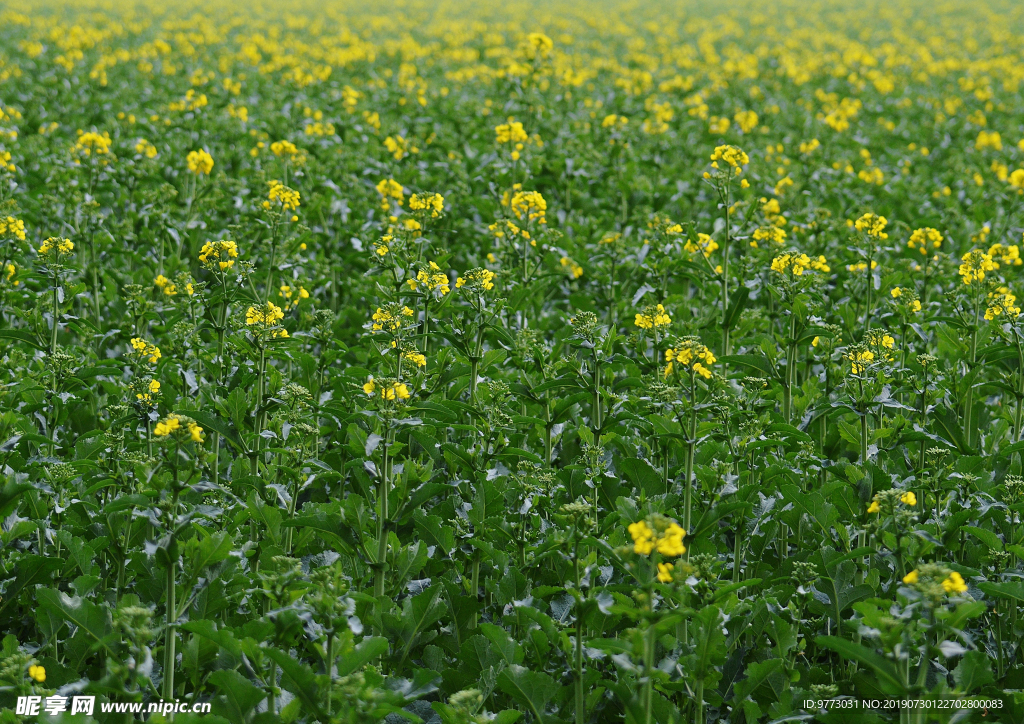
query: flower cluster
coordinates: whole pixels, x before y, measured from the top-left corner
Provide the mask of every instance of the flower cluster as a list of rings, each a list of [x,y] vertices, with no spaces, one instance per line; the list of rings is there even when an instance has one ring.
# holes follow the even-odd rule
[[[370,397],[376,396],[385,401],[391,401],[406,400],[410,398],[410,393],[406,384],[393,380],[382,380],[378,382],[371,375],[368,380],[362,387],[365,394]]]
[[[684,369],[690,369],[694,374],[698,374],[709,380],[712,374],[708,367],[716,362],[716,358],[711,350],[694,338],[684,338],[679,344],[666,350],[665,355],[666,364],[663,375],[668,376],[678,367]]]
[[[528,230],[522,229],[509,219],[502,219],[488,226],[489,230],[494,234],[496,239],[514,239],[521,236],[526,239],[531,239]],[[536,246],[536,242],[531,240],[531,246]]]
[[[867,236],[875,239],[884,240],[888,238],[888,234],[884,231],[888,223],[886,218],[869,212],[864,214],[854,222],[854,227]]]
[[[907,312],[915,313],[921,311],[922,306],[916,290],[909,287],[894,287],[890,293],[892,299],[902,305]]]
[[[405,323],[405,319],[413,316],[413,310],[406,306],[402,306],[398,304],[390,304],[385,308],[378,307],[372,316],[372,331],[380,331],[395,332],[401,329]]]
[[[146,360],[150,364],[156,364],[162,356],[159,348],[155,345],[146,341],[139,337],[134,337],[129,341],[135,355],[142,359]]]
[[[450,292],[450,283],[448,277],[435,262],[430,261],[427,268],[423,268],[418,271],[416,278],[407,280],[407,283],[411,290],[415,291],[421,285],[431,292],[438,290],[442,296]]]
[[[278,157],[284,157],[289,161],[298,165],[304,164],[306,160],[306,155],[291,142],[286,140],[281,140],[270,144],[271,152]]]
[[[867,262],[857,262],[846,266],[847,271],[856,273],[866,271],[869,266]],[[870,267],[873,272],[878,266],[877,261],[871,259]]]
[[[1000,287],[988,294],[988,305],[985,312],[984,317],[987,321],[993,321],[998,317],[1005,316],[1012,320],[1019,316],[1021,312],[1021,308],[1016,305],[1016,299],[1015,295],[1011,293],[1007,287]]]
[[[962,263],[959,266],[958,272],[965,286],[973,283],[983,281],[987,272],[993,271],[998,268],[998,264],[993,259],[991,255],[979,250],[973,250],[964,254],[961,258]]]
[[[875,352],[876,356],[887,361],[891,361],[892,357],[890,353],[894,348],[894,338],[889,334],[881,330],[873,329],[867,332],[865,336],[864,343]]]
[[[536,221],[541,224],[546,224],[545,214],[547,207],[547,203],[541,194],[536,191],[518,191],[512,197],[510,205],[512,211],[519,220],[525,219],[529,221]]]
[[[684,251],[691,255],[701,252],[706,259],[715,251],[719,249],[719,245],[710,235],[702,233],[698,233],[696,242],[688,239],[684,245]]]
[[[673,520],[660,515],[654,515],[646,519],[630,524],[628,530],[633,541],[633,552],[642,556],[650,556],[654,551],[665,557],[679,557],[687,551],[683,541],[687,532]],[[672,578],[673,563],[659,562],[657,579],[661,582],[670,582]]]
[[[391,136],[386,137],[384,144],[395,160],[402,160],[406,155],[418,153],[419,149],[408,141],[405,137],[398,135],[393,137]]]
[[[428,194],[414,194],[410,197],[409,204],[409,208],[414,211],[423,211],[429,213],[431,218],[438,218],[444,210],[444,199],[440,194],[434,193]]]
[[[495,126],[496,140],[497,144],[518,143],[524,143],[528,140],[528,136],[523,127],[522,123],[514,121],[510,119],[508,123]]]
[[[138,141],[134,147],[136,152],[137,153],[150,159],[154,158],[158,155],[158,151],[155,145],[146,139],[143,138]]]
[[[204,429],[193,420],[187,417],[175,414],[171,414],[158,422],[154,428],[153,433],[155,437],[166,437],[171,435],[182,436],[187,435],[187,439],[200,444],[204,439]]]
[[[202,265],[208,269],[216,269],[223,271],[230,269],[235,263],[234,259],[238,257],[237,243],[232,240],[218,240],[204,243],[198,258]]]
[[[191,151],[187,156],[186,160],[189,171],[197,175],[209,175],[214,165],[214,161],[211,155],[205,149],[201,149],[197,151]]]
[[[52,253],[56,257],[70,255],[74,249],[74,244],[69,239],[58,237],[50,237],[43,241],[37,251],[40,256],[44,256]]]
[[[383,179],[375,187],[381,198],[381,207],[385,210],[390,209],[390,203],[389,199],[394,199],[399,206],[402,206],[404,202],[404,193],[402,185],[393,179]]]
[[[894,358],[895,341],[893,337],[883,330],[872,329],[866,333],[862,344],[850,346],[845,356],[847,360],[851,362],[851,372],[855,375],[863,374],[870,365],[877,362],[891,362]]]
[[[467,275],[457,277],[456,284],[456,288],[466,288],[472,290],[478,290],[489,291],[493,289],[494,285],[493,281],[496,276],[494,272],[484,268],[477,268],[465,273]]]
[[[308,299],[310,295],[308,291],[302,286],[294,287],[288,284],[279,286],[279,295],[283,300],[283,309],[286,311],[295,307],[304,299]]]
[[[642,311],[635,314],[634,325],[642,329],[652,329],[669,325],[672,321],[670,316],[666,312],[662,304],[646,306]]]
[[[271,302],[266,302],[268,303],[256,306],[249,306],[246,312],[245,323],[247,326],[260,325],[270,326],[276,324],[283,319],[284,314],[281,308]]]
[[[10,216],[5,217],[0,217],[0,236],[10,236],[22,241],[26,240],[25,226],[24,221]]]
[[[1018,266],[1024,264],[1024,259],[1021,258],[1018,245],[1005,245],[997,243],[991,246],[988,251],[988,254],[996,265],[997,269],[999,265]]]
[[[154,280],[154,286],[161,290],[166,296],[173,296],[177,294],[177,289],[175,284],[173,283],[162,274],[159,274]]]
[[[145,385],[144,390],[136,393],[136,397],[137,401],[144,404],[148,404],[152,403],[154,397],[159,394],[161,386],[160,382],[151,378]]]
[[[269,181],[268,199],[262,203],[265,209],[270,209],[272,205],[277,205],[284,211],[293,211],[300,206],[300,193],[276,180]],[[293,221],[298,219],[293,217]]]
[[[569,257],[564,256],[560,258],[560,264],[568,273],[572,279],[579,279],[583,274],[583,268]]]
[[[816,260],[803,253],[788,252],[774,258],[771,265],[771,271],[784,275],[788,273],[794,276],[801,276],[808,270],[828,273],[830,269],[824,256],[820,255]]]
[[[908,247],[912,250],[918,250],[921,254],[926,255],[929,253],[929,249],[939,249],[944,239],[943,235],[934,228],[926,227],[914,230],[911,235],[907,243]]]
[[[427,362],[425,355],[414,349],[410,349],[402,352],[402,358],[413,363],[415,365],[419,367],[425,367]]]
[[[720,160],[733,170],[734,175],[739,175],[742,171],[742,167],[749,163],[749,157],[743,150],[736,146],[730,145],[723,145],[716,147],[710,158],[712,162],[712,167],[718,169]]]
[[[846,357],[851,363],[851,370],[854,375],[860,374],[874,361],[875,357],[874,353],[870,349],[858,348],[853,348],[847,353]]]
[[[764,242],[773,242],[779,245],[784,244],[788,235],[785,230],[777,226],[771,226],[769,227],[761,227],[755,230],[752,235],[753,239],[750,243],[751,248],[759,248],[759,243]]]
[[[102,157],[110,154],[111,139],[109,133],[105,132],[102,135],[94,132],[82,132],[80,131],[74,147],[74,150],[77,156],[87,158],[93,156]]]
[[[912,507],[917,506],[917,501],[916,494],[912,491],[908,491],[901,493],[898,491],[886,491],[887,493],[891,492],[899,495],[898,500],[905,505]],[[867,510],[867,514],[876,514],[881,512],[883,499],[884,498],[888,499],[894,496],[883,494],[876,494],[873,499]]]
[[[924,564],[906,574],[902,580],[904,584],[912,587],[929,598],[940,601],[944,596],[967,593],[968,587],[961,574],[944,566],[936,564]]]

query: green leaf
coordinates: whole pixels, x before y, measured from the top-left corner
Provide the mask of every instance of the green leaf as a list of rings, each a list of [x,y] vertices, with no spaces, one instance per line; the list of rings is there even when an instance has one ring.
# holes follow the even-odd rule
[[[815,640],[818,646],[832,650],[839,654],[842,658],[856,661],[870,668],[877,676],[879,680],[892,695],[901,695],[906,693],[902,680],[894,665],[873,651],[859,644],[834,636],[818,636]]]
[[[728,310],[724,318],[723,323],[724,329],[732,329],[743,310],[748,306],[749,300],[749,291],[744,285],[735,290]]]
[[[30,490],[34,489],[32,485],[28,483],[16,483],[12,480],[8,479],[0,490],[0,519],[5,519],[12,512],[20,497]]]
[[[968,694],[975,690],[995,681],[991,668],[990,658],[986,653],[976,650],[966,652],[953,672],[953,676],[957,686],[964,694]]]
[[[973,526],[963,526],[962,529],[976,538],[980,541],[991,551],[1003,551],[1003,543],[995,533],[991,531]]]
[[[176,413],[187,416],[195,420],[198,424],[204,428],[218,433],[240,452],[244,454],[248,452],[248,448],[239,436],[236,430],[228,423],[218,416],[204,411],[189,410]]]
[[[445,443],[441,445],[441,450],[445,453],[445,457],[451,464],[459,466],[463,468],[471,475],[475,472],[476,466],[474,465],[472,456],[462,447],[452,443]]]
[[[186,622],[180,626],[181,630],[206,638],[233,656],[238,657],[242,654],[241,644],[235,637],[232,629],[222,628],[218,629],[216,623],[207,619],[201,619]]]
[[[533,671],[520,665],[511,665],[502,671],[498,676],[497,682],[499,689],[510,696],[521,705],[527,707],[533,714],[537,722],[543,722],[545,710],[548,702],[558,693],[561,688],[553,678],[546,673]]]
[[[771,379],[778,379],[778,374],[774,367],[768,359],[762,355],[750,354],[739,354],[737,355],[725,355],[718,358],[718,361],[726,365],[734,365],[748,368],[761,373]]]
[[[322,710],[319,700],[319,690],[317,684],[317,677],[311,669],[280,650],[268,647],[264,649],[265,654],[280,666],[284,679],[285,687],[301,699],[305,709],[319,721],[326,722],[328,718]]]
[[[745,699],[749,697],[773,674],[781,669],[783,664],[783,659],[774,658],[758,663],[751,663],[746,670],[746,678],[738,682],[734,686],[733,706],[740,706]]]
[[[694,617],[691,627],[694,638],[694,655],[687,657],[688,669],[699,679],[704,679],[706,683],[713,684],[721,675],[718,668],[725,660],[725,651],[726,635],[723,631],[724,615],[718,607],[712,605],[702,608]]]
[[[513,447],[507,447],[494,457],[501,458],[524,459],[537,464],[541,464],[542,462],[541,458],[537,455],[524,449]]]
[[[223,711],[217,712],[222,714],[233,724],[246,724],[246,719],[250,713],[266,696],[263,690],[255,686],[238,672],[232,669],[223,669],[215,671],[209,676],[209,680],[217,689],[223,699]]]
[[[36,335],[24,330],[0,329],[0,339],[6,339],[24,342],[39,350],[47,351],[48,346],[42,343]]]
[[[649,496],[662,494],[666,492],[663,477],[646,461],[639,458],[631,457],[619,461],[617,465],[618,472],[632,484],[637,491],[642,490]]]
[[[37,600],[42,607],[51,611],[89,635],[98,647],[106,648],[109,653],[116,655],[107,642],[112,629],[112,621],[109,609],[79,597],[70,597],[63,593],[54,589],[39,588],[36,592]]]
[[[990,582],[979,583],[978,588],[987,594],[1000,598],[1013,600],[1024,603],[1024,582],[1016,581],[1006,581],[1008,582],[988,583]]]
[[[351,652],[340,658],[337,664],[337,677],[347,676],[359,670],[366,664],[386,654],[389,648],[387,638],[377,636],[364,638]]]
[[[961,454],[971,455],[976,454],[968,444],[956,414],[952,410],[945,408],[937,408],[931,412],[931,417],[937,425],[946,436],[947,440],[953,444]]]
[[[827,565],[828,574],[822,576],[818,589],[829,598],[828,614],[836,626],[842,625],[843,613],[855,603],[870,597],[874,594],[874,590],[866,584],[854,585],[855,572],[856,566],[848,559],[836,564]]]

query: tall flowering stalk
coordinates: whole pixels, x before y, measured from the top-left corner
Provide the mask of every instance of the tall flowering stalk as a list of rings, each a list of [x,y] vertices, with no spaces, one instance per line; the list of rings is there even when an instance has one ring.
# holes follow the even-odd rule
[[[633,542],[631,552],[640,557],[634,569],[634,574],[642,589],[642,594],[639,598],[641,606],[643,682],[641,696],[645,724],[653,723],[653,676],[657,644],[656,629],[660,612],[655,610],[655,585],[673,583],[676,564],[669,560],[683,555],[688,551],[683,541],[688,532],[673,520],[660,515],[654,515],[629,525],[628,530]],[[702,721],[704,705],[702,689],[694,693],[698,703],[698,721]]]
[[[692,498],[696,482],[694,478],[694,464],[697,440],[698,393],[702,387],[706,390],[706,383],[711,380],[713,375],[710,368],[717,360],[711,350],[700,342],[697,337],[684,337],[675,345],[665,351],[664,377],[674,377],[683,383],[689,395],[684,402],[687,449],[684,486],[684,520],[683,527],[687,530],[691,529]]]
[[[662,303],[652,305],[648,305],[635,314],[634,325],[640,329],[639,341],[641,345],[640,352],[646,362],[646,352],[645,333],[650,332],[653,337],[653,352],[650,364],[656,368],[660,354],[661,330],[671,324],[672,320]]]
[[[198,472],[197,466],[192,466],[183,474],[181,463],[183,450],[191,448],[195,458],[201,453],[201,447],[205,439],[205,431],[195,421],[185,416],[172,414],[159,421],[154,429],[154,436],[162,441],[171,442],[170,446],[164,449],[165,462],[172,472],[168,495],[164,500],[161,509],[161,521],[165,534],[160,546],[164,553],[166,570],[165,641],[162,697],[168,701],[175,698],[175,668],[176,629],[178,620],[185,610],[179,610],[176,594],[176,578],[177,560],[179,555],[177,541],[179,526],[179,497]]]
[[[730,352],[730,337],[727,321],[729,306],[729,278],[732,231],[731,224],[733,182],[742,175],[744,166],[749,163],[749,157],[742,149],[731,145],[717,146],[710,157],[712,170],[704,173],[704,179],[711,183],[719,197],[720,203],[719,208],[724,210],[724,227],[725,235],[722,244],[721,300],[722,354],[727,356]],[[748,188],[749,184],[746,179],[740,179],[739,188]]]
[[[852,271],[862,271],[865,275],[865,295],[866,303],[864,317],[864,330],[870,329],[871,320],[874,308],[873,295],[874,284],[873,279],[877,265],[876,256],[880,250],[879,246],[881,242],[887,239],[889,235],[884,231],[888,223],[887,218],[871,213],[866,213],[854,222],[855,229],[863,235],[863,245],[858,248],[863,259],[852,267]]]
[[[218,292],[213,326],[217,338],[216,355],[215,359],[217,366],[216,387],[219,394],[225,383],[226,366],[224,356],[228,315],[235,285],[229,285],[228,281],[239,254],[236,242],[232,240],[217,240],[204,243],[198,258],[201,265],[213,275]],[[214,430],[212,438],[213,459],[212,464],[214,485],[219,482],[220,433]]]
[[[251,474],[255,476],[259,474],[259,465],[262,443],[262,433],[266,428],[267,412],[264,408],[267,390],[267,368],[269,347],[274,340],[289,338],[288,330],[281,325],[284,315],[281,308],[270,301],[263,304],[249,306],[245,314],[244,322],[249,338],[257,352],[257,379],[255,407],[256,415],[254,426],[254,440],[252,448]]]
[[[185,198],[186,202],[186,218],[182,228],[188,229],[193,218],[195,203],[198,197],[198,190],[200,182],[203,177],[209,177],[214,166],[214,160],[206,149],[198,149],[187,153],[186,162],[189,174],[186,178]],[[181,254],[181,245],[185,239],[183,234],[179,242],[178,256]]]
[[[844,356],[849,365],[849,374],[844,381],[848,400],[846,406],[857,414],[860,424],[860,464],[862,468],[864,492],[869,500],[873,495],[873,480],[869,457],[871,436],[869,422],[872,406],[877,395],[891,378],[891,364],[895,359],[895,341],[892,336],[882,330],[869,330],[861,343],[849,345]],[[860,547],[866,546],[866,530],[860,532]]]
[[[958,271],[962,284],[959,288],[959,302],[954,309],[960,325],[969,333],[968,355],[963,375],[967,385],[964,395],[964,432],[968,445],[971,445],[975,434],[972,423],[974,396],[973,373],[977,364],[978,337],[988,294],[988,286],[985,282],[986,274],[998,269],[999,265],[988,252],[980,250],[972,250],[963,255]]]
[[[274,277],[277,270],[278,257],[282,243],[286,240],[287,224],[298,222],[299,218],[296,212],[301,204],[300,193],[276,180],[269,181],[267,198],[262,202],[261,206],[267,218],[260,221],[269,228],[270,238],[269,263],[267,269],[267,279],[262,299],[269,304],[271,292],[274,288]]]
[[[460,290],[472,310],[472,322],[467,318],[466,330],[470,330],[462,342],[463,351],[469,359],[471,368],[469,384],[470,399],[472,404],[476,405],[478,380],[479,364],[483,356],[483,341],[486,330],[501,309],[501,304],[489,303],[487,293],[494,289],[495,273],[485,268],[476,268],[466,272],[464,276],[457,277],[456,288]]]
[[[394,443],[396,413],[411,397],[407,385],[394,378],[375,379],[371,376],[362,387],[363,393],[375,403],[377,408],[377,418],[382,424],[384,434],[379,441],[382,445],[381,465],[378,471],[377,510],[377,545],[376,558],[373,565],[375,569],[374,595],[378,600],[384,595],[386,587],[389,522],[389,499],[393,474],[393,458],[391,454],[391,447]]]
[[[775,257],[771,263],[770,287],[782,300],[781,307],[788,316],[788,332],[786,336],[787,362],[784,383],[783,415],[787,423],[792,420],[792,392],[797,383],[797,369],[798,343],[805,328],[809,305],[812,301],[809,292],[816,291],[824,275],[831,271],[824,256],[813,258],[793,250]]]

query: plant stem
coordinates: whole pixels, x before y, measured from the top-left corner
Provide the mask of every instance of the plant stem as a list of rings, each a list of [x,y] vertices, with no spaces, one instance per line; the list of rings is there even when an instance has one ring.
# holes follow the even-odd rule
[[[384,595],[385,587],[388,528],[387,521],[389,514],[390,473],[391,462],[389,449],[393,439],[393,433],[389,425],[386,431],[383,445],[381,478],[378,493],[378,519],[377,523],[378,547],[376,564],[377,570],[374,587],[374,596],[379,599]]]
[[[645,633],[644,660],[644,678],[643,701],[645,716],[645,724],[652,724],[653,709],[653,665],[656,641],[655,636],[655,625],[649,620],[647,629]],[[652,590],[648,589],[648,601],[653,594]]]
[[[582,724],[585,720],[585,702],[583,684],[583,663],[582,650],[583,628],[583,616],[579,601],[577,602],[574,662],[575,724]],[[577,538],[574,549],[574,568],[576,587],[576,591],[580,592],[579,551],[579,543]]]
[[[477,549],[474,553],[472,562],[471,577],[472,599],[476,601],[480,600],[479,589],[480,583],[479,579],[480,575],[480,553]],[[474,611],[471,622],[470,629],[475,629],[478,624],[478,611]]]
[[[165,643],[163,681],[163,700],[174,700],[174,668],[176,656],[175,648],[176,642],[175,626],[177,619],[176,586],[175,582],[176,562],[175,529],[177,514],[178,492],[178,472],[176,462],[173,467],[174,477],[174,488],[171,508],[168,517],[169,542],[167,551],[168,561],[166,576]]]
[[[731,203],[731,185],[727,185],[725,192],[725,237],[723,245],[722,300],[723,356],[730,354],[730,334],[727,325],[727,319],[729,304],[728,277],[729,273],[731,227],[730,209]]]
[[[596,346],[594,349],[593,368],[593,392],[592,415],[592,429],[595,446],[599,444],[602,425],[601,392],[601,365]]]
[[[968,447],[973,446],[974,432],[972,428],[973,386],[973,381],[971,381],[965,394],[964,432]],[[976,303],[975,314],[975,323],[972,329],[970,342],[969,355],[969,362],[967,376],[970,380],[971,372],[975,369],[977,354],[978,322],[979,307]]]

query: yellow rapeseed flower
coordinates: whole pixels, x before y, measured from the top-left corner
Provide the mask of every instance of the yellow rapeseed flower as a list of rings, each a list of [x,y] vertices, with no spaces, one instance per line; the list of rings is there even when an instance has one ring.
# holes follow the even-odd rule
[[[205,149],[200,149],[197,151],[191,151],[187,156],[187,163],[189,171],[197,175],[209,175],[214,165],[214,161],[211,155]]]

